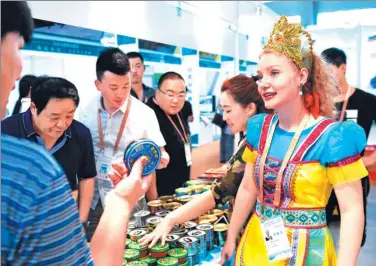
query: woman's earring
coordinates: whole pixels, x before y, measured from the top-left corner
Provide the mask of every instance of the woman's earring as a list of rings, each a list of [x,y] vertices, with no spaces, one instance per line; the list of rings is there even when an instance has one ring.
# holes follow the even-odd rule
[[[301,84],[300,87],[299,95],[302,96],[303,94],[303,84]]]

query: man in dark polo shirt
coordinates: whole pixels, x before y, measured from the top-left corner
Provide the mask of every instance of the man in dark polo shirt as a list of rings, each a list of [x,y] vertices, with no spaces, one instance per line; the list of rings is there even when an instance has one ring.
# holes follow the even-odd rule
[[[367,139],[368,139],[373,122],[376,122],[376,96],[349,85],[346,79],[347,59],[346,54],[342,50],[333,47],[323,51],[321,55],[332,67],[340,86],[342,90],[342,94],[335,100],[336,109],[335,118],[341,121],[352,120],[358,124],[364,129]],[[367,218],[366,214],[367,206],[367,196],[370,189],[370,183],[369,176],[362,179],[364,208],[365,222],[362,243],[362,247],[366,240],[366,226]],[[369,172],[375,171],[376,167],[376,151],[369,155],[365,155],[363,150],[362,155],[363,161]],[[332,192],[326,209],[328,224],[333,218],[333,210],[338,204],[335,194]]]
[[[175,189],[181,187],[184,183],[190,179],[191,155],[190,137],[187,123],[183,116],[182,111],[187,94],[184,80],[181,75],[175,72],[166,72],[160,77],[155,97],[149,99],[147,104],[156,114],[162,134],[166,142],[165,148],[170,157],[170,161],[167,167],[163,169],[156,170],[158,196],[171,195],[175,194]]]
[[[144,61],[143,57],[140,53],[136,52],[129,52],[127,55],[129,59],[131,67],[131,72],[132,76],[131,81],[132,87],[131,91],[131,95],[138,99],[144,103],[147,103],[150,98],[154,97],[155,93],[155,89],[154,89],[143,84],[143,77],[145,70]]]
[[[92,139],[89,129],[79,122],[73,119],[74,114],[79,103],[79,98],[77,89],[72,83],[62,78],[48,77],[40,77],[32,84],[31,93],[31,107],[25,112],[11,116],[1,122],[1,132],[15,137],[27,139],[43,146],[50,151],[62,167],[68,179],[74,197],[76,198],[79,190],[79,211],[81,220],[84,224],[87,220],[94,191],[94,178],[96,175],[96,168],[94,158]]]

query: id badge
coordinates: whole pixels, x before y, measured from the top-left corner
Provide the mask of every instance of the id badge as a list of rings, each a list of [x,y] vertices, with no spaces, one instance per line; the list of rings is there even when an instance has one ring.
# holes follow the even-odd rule
[[[266,245],[268,256],[270,262],[274,262],[291,258],[292,254],[292,251],[283,222],[282,218],[279,214],[279,216],[263,221],[261,224],[264,241]]]
[[[192,159],[191,150],[190,143],[186,143],[184,144],[185,154],[187,165],[188,167],[192,165]]]
[[[111,168],[112,157],[103,153],[102,153],[98,156],[97,163],[97,179],[101,180],[110,181],[110,180],[108,177],[108,173],[110,172]]]

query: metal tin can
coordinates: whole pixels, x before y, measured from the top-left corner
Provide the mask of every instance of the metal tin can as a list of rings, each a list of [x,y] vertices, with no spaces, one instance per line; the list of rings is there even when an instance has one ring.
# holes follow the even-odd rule
[[[188,252],[183,248],[175,248],[168,251],[168,256],[173,257],[178,259],[179,265],[186,263],[187,261]]]
[[[190,180],[185,183],[185,185],[186,187],[196,185],[202,184],[201,181],[200,181],[196,179],[197,180]]]
[[[130,220],[128,224],[128,228],[130,231],[134,229],[136,229],[136,221],[137,220],[133,219],[131,220]]]
[[[163,247],[159,241],[154,247],[149,249],[150,255],[151,257],[156,258],[158,259],[163,258],[167,256],[167,253],[170,247],[169,248],[169,244],[166,243]]]
[[[137,241],[143,237],[147,234],[147,231],[144,229],[136,229],[134,230],[133,230],[129,233],[130,237],[131,240],[136,241]]]
[[[198,239],[194,237],[184,237],[179,240],[179,244],[187,251],[188,255],[187,260],[188,260],[188,264],[189,266],[193,266],[197,264],[198,262],[197,254],[198,252]]]
[[[178,241],[180,238],[180,236],[175,234],[170,234],[166,236],[166,243],[168,243],[171,248],[178,248],[179,246]]]
[[[176,202],[169,202],[171,203],[166,203],[162,205],[163,207],[163,209],[172,211],[180,207],[183,204]]]
[[[163,218],[165,217],[170,213],[172,212],[169,210],[163,210],[156,212],[156,216],[162,217]]]
[[[162,220],[162,218],[158,216],[155,216],[147,218],[146,222],[147,224],[147,230],[150,232],[154,231],[154,230],[157,226]]]
[[[169,257],[165,257],[167,258],[162,258],[157,261],[158,266],[177,266],[179,265],[178,260],[177,258]]]
[[[187,235],[189,231],[190,230],[184,229],[173,229],[172,232],[174,234],[180,236],[178,237],[183,237]]]
[[[212,215],[202,215],[204,216],[200,216],[199,219],[200,223],[199,221],[200,224],[205,224],[210,223],[212,224],[216,222],[218,218],[216,217],[218,216]]]
[[[136,250],[131,249],[127,249],[125,250],[124,251],[124,260],[128,261],[126,262],[131,262],[137,260],[140,256],[140,252]]]
[[[182,204],[186,204],[188,202],[192,199],[192,196],[188,196],[189,195],[185,196],[181,196],[176,198],[176,201]]]
[[[205,231],[195,230],[188,232],[188,236],[197,238],[198,240],[198,251],[197,255],[198,255],[199,262],[205,259],[207,255],[207,244],[205,236],[206,235]]]
[[[197,223],[196,223],[192,221],[189,221],[184,223],[184,228],[190,230],[192,230],[196,228],[197,227]]]
[[[207,250],[210,251],[214,249],[214,226],[211,224],[201,224],[196,227],[197,229],[198,230],[205,231],[205,236],[207,244]]]
[[[219,218],[224,215],[224,211],[217,209],[213,209],[215,210],[212,210],[211,214],[217,216],[215,217]]]
[[[139,211],[134,214],[135,222],[135,224],[137,228],[142,227],[146,227],[146,219],[150,216],[151,212],[149,211],[141,210],[143,211]]]
[[[151,201],[147,203],[152,214],[157,214],[155,213],[163,209],[162,206],[162,205],[166,203],[165,201],[159,200],[153,200],[155,201]]]
[[[225,243],[227,235],[228,225],[223,223],[219,223],[219,224],[214,225],[214,244],[219,247],[223,247]]]
[[[192,189],[188,187],[180,187],[182,188],[177,188],[175,191],[176,198],[177,197],[185,196],[187,195],[191,195]]]
[[[167,196],[163,196],[159,197],[159,200],[166,202],[166,203],[173,202],[175,201],[175,197],[174,196],[170,196],[166,195]]]
[[[140,261],[146,262],[148,266],[157,266],[157,259],[153,258],[149,255],[147,257],[141,258],[140,257]]]
[[[139,251],[140,255],[139,257],[142,258],[147,256],[148,254],[148,250],[147,246],[141,246],[138,242],[134,241],[133,241],[128,245],[129,249],[130,249]]]
[[[141,139],[130,143],[127,147],[124,154],[124,162],[129,171],[131,171],[132,167],[136,160],[142,156],[147,156],[148,160],[147,164],[144,166],[142,175],[145,176],[150,174],[156,170],[161,160],[161,151],[158,145],[152,141],[148,139]]]

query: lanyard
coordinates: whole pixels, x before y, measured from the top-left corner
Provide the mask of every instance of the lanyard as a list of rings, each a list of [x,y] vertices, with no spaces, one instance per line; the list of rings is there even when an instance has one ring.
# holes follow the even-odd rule
[[[275,191],[274,201],[273,202],[274,206],[279,207],[280,203],[281,195],[281,184],[284,171],[288,163],[297,144],[302,132],[306,126],[308,122],[310,115],[305,115],[293,137],[283,161],[277,176]],[[259,198],[260,204],[264,203],[263,202],[263,195],[264,169],[267,155],[269,151],[271,144],[272,139],[278,120],[273,124],[273,125],[268,135],[263,153],[261,158],[259,170]]]
[[[183,124],[179,115],[179,113],[178,112],[177,116],[183,132],[183,135],[181,132],[178,128],[177,126],[170,116],[171,115],[166,114],[167,117],[170,121],[181,138],[184,143],[188,143],[189,142],[188,139],[186,132],[184,128]]]
[[[347,90],[346,97],[345,95],[345,100],[343,104],[340,117],[339,121],[342,122],[344,119],[345,112],[347,107],[348,101],[350,97],[351,91],[351,87],[349,86]]]
[[[128,98],[128,103],[126,109],[126,111],[123,117],[119,131],[117,137],[113,150],[113,154],[115,154],[117,152],[121,137],[123,133],[125,126],[129,113],[131,105],[131,97]],[[104,141],[102,125],[100,114],[101,110],[99,108],[98,110],[98,124],[99,138],[100,140],[99,145],[101,150],[104,151]]]

